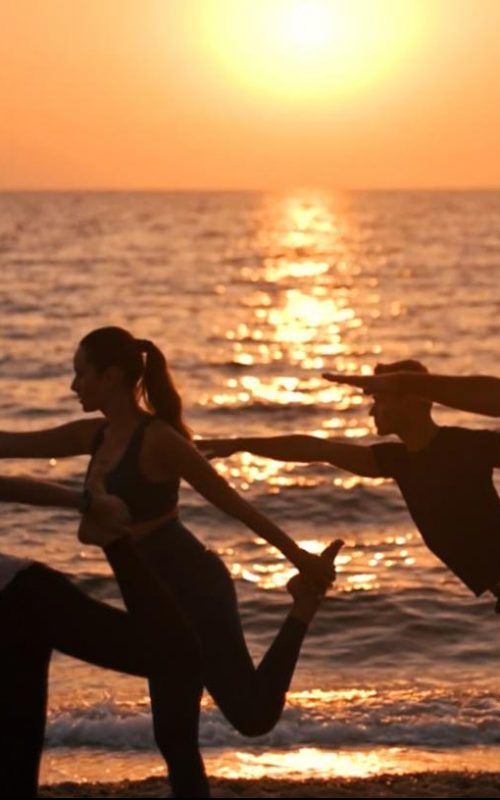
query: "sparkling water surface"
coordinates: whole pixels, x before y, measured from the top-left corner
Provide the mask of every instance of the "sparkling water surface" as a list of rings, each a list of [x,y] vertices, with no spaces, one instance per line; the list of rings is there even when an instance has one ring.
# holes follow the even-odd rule
[[[151,338],[165,351],[184,399],[188,421],[197,436],[264,435],[295,432],[350,438],[362,445],[375,441],[367,400],[353,390],[323,382],[320,371],[371,369],[377,362],[416,357],[438,372],[498,374],[500,193],[330,193],[299,191],[286,194],[226,193],[21,193],[0,195],[0,340],[0,427],[7,430],[37,429],[77,418],[80,411],[70,391],[72,356],[77,342],[89,329],[105,324],[122,324],[141,338]],[[358,478],[321,465],[280,464],[243,453],[215,464],[234,486],[305,546],[316,552],[335,536],[345,538],[336,590],[326,600],[307,639],[283,719],[270,735],[250,742],[236,733],[206,698],[200,735],[213,774],[281,774],[300,765],[300,773],[366,774],[378,770],[461,763],[495,764],[500,736],[500,621],[487,597],[477,600],[425,549],[394,486],[389,481]],[[143,682],[54,655],[44,779],[138,776],[161,768],[152,737],[147,690]],[[253,655],[259,659],[286,613],[289,566],[273,549],[185,487],[182,494],[184,522],[225,559],[236,581],[244,626]],[[99,551],[76,542],[74,513],[7,505],[3,507],[2,551],[43,561],[74,576],[77,585],[105,601],[118,602],[119,592]],[[79,484],[86,465],[85,458],[44,461],[4,461],[4,474],[27,474]],[[494,428],[496,421],[436,408],[437,422]]]

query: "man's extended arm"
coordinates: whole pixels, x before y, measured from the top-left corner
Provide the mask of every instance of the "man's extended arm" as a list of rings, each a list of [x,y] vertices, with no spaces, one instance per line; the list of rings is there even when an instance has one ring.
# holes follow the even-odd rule
[[[488,376],[451,376],[414,372],[398,372],[375,375],[347,375],[336,373],[325,373],[324,377],[329,381],[351,385],[362,389],[369,394],[381,392],[394,392],[418,395],[446,406],[470,412],[496,417],[500,417],[500,378]]]
[[[226,457],[238,452],[249,452],[259,456],[276,460],[307,463],[318,462],[326,463],[361,476],[376,477],[382,475],[370,448],[345,442],[306,435],[286,435],[271,437],[240,437],[232,439],[203,439],[196,442],[197,446],[209,456],[216,457]]]

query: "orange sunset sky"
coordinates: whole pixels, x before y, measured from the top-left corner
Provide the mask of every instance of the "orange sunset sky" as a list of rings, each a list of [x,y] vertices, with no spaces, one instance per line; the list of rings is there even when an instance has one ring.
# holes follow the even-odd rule
[[[334,188],[491,187],[500,186],[500,0],[13,0],[0,5],[0,70],[2,89],[0,133],[0,189],[90,188],[137,189],[231,189],[282,188],[306,185]]]

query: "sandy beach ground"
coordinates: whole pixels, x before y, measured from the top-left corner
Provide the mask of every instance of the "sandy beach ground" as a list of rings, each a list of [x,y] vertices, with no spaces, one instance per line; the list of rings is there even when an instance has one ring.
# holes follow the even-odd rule
[[[444,772],[427,772],[398,776],[390,775],[364,779],[340,779],[320,781],[246,780],[231,780],[215,779],[211,781],[213,797],[224,798],[368,798],[386,797],[399,798],[422,797],[445,798],[463,798],[500,797],[500,773]],[[40,793],[40,797],[83,798],[126,798],[167,797],[164,779],[150,778],[142,781],[132,782],[127,781],[114,784],[66,783],[43,788]]]

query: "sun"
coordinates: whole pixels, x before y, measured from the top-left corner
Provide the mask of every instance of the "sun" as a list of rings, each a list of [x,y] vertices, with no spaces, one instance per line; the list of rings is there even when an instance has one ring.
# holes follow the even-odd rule
[[[323,99],[344,93],[351,93],[372,85],[395,70],[407,59],[422,36],[427,19],[419,0],[200,0],[196,4],[185,4],[196,10],[190,22],[190,29],[205,60],[205,69],[216,70],[229,84],[249,92],[289,99]]]
[[[291,45],[301,48],[321,48],[327,46],[333,32],[333,24],[334,18],[332,5],[327,2],[320,2],[312,0],[292,0],[288,9],[283,9],[281,22],[281,26],[284,39],[288,39]]]

